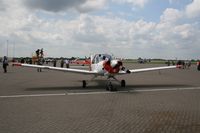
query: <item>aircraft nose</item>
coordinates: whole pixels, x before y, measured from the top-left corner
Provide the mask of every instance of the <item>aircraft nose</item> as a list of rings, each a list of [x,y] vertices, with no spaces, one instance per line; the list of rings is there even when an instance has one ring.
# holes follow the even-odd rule
[[[118,60],[114,60],[110,61],[105,61],[104,64],[104,69],[110,73],[118,73],[119,72],[121,67],[123,67],[122,64],[122,62]]]

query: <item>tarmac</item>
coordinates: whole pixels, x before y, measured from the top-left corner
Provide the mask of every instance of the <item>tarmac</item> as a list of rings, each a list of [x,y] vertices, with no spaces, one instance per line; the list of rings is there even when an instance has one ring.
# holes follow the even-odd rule
[[[40,73],[35,69],[9,66],[6,75],[0,68],[0,132],[5,133],[200,133],[200,71],[197,70],[194,64],[190,69],[175,69],[149,72],[117,76],[118,79],[125,79],[127,84],[126,88],[121,88],[119,84],[115,83],[114,86],[119,90],[115,92],[110,92],[105,90],[105,78],[100,77],[94,81],[88,82],[87,88],[82,88],[82,80],[90,80],[91,76],[69,73],[45,70]],[[144,64],[131,64],[124,64],[131,69],[160,66],[162,65]]]

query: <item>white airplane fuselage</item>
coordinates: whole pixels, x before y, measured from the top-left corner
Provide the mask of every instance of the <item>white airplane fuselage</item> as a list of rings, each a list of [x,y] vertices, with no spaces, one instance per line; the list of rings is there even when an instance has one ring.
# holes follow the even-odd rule
[[[122,66],[122,62],[118,60],[114,59],[111,59],[113,58],[109,55],[105,54],[97,54],[92,58],[91,56],[91,63],[90,70],[95,72],[98,73],[98,76],[113,76],[117,74]]]
[[[103,66],[104,62],[104,61],[102,61],[96,64],[91,64],[91,71],[94,71],[98,73],[99,75],[104,76],[107,72],[104,68]]]

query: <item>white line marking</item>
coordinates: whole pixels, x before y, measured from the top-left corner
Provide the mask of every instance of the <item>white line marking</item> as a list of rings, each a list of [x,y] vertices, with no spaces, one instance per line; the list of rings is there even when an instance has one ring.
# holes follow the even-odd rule
[[[38,94],[24,95],[14,95],[4,96],[0,96],[0,98],[17,98],[30,97],[41,97],[54,96],[63,96],[67,94],[65,93],[62,93],[58,94]]]
[[[185,90],[199,90],[200,88],[200,87],[189,87],[191,88],[187,87],[189,88],[173,88],[159,89],[146,89],[142,90],[144,89],[138,90],[131,90],[128,92],[148,92],[161,91],[172,91]]]
[[[67,93],[49,94],[38,94],[22,95],[12,95],[4,96],[0,96],[0,98],[17,98],[32,97],[41,97],[56,96],[75,95],[89,95],[104,94],[108,94],[123,93],[127,93],[142,92],[149,92],[164,91],[174,91],[189,90],[200,90],[200,87],[191,87],[189,88],[176,88],[160,89],[138,89],[134,90],[120,91],[112,92],[108,91],[94,92],[79,92],[81,93],[77,92]]]
[[[97,92],[79,92],[81,93],[77,92],[67,93],[67,95],[88,95],[103,94],[107,94],[122,93],[127,93],[142,92],[149,92],[164,91],[174,91],[189,90],[200,90],[200,87],[192,87],[188,88],[174,88],[160,89],[139,89],[133,90],[121,91],[111,92],[107,91]]]
[[[88,95],[101,94],[105,94],[118,93],[116,92],[103,91],[101,92],[79,92],[81,93],[77,92],[67,93],[67,95]]]

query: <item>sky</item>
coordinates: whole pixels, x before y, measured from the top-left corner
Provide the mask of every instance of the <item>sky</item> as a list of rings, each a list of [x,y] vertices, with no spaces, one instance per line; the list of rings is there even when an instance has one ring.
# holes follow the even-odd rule
[[[123,58],[136,58],[140,57],[145,58],[183,59],[200,59],[200,0],[0,0],[0,56],[3,56],[7,54],[7,45],[8,47],[8,54],[11,58],[12,56],[21,57],[31,57],[36,50],[43,48],[45,57],[83,57],[98,53],[108,53]]]

